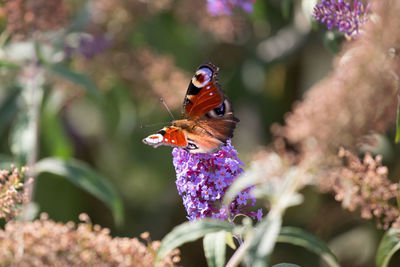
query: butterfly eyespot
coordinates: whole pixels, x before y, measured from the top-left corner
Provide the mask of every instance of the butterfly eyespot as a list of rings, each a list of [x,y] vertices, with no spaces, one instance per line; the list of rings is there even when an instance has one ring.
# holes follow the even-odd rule
[[[209,83],[212,77],[212,72],[209,68],[205,67],[203,67],[196,72],[192,79],[192,84],[198,88],[201,88],[205,86],[208,82]]]
[[[187,149],[190,150],[194,150],[198,149],[198,146],[195,144],[191,142],[188,142]]]
[[[158,135],[159,134],[163,136],[166,134],[166,131],[162,129],[163,130],[158,131]]]
[[[219,116],[223,116],[225,113],[226,108],[225,107],[225,103],[222,103],[220,106],[214,109],[215,113]]]
[[[225,115],[226,111],[226,109],[225,102],[223,103],[218,107],[210,111],[205,115],[212,118],[223,117]]]

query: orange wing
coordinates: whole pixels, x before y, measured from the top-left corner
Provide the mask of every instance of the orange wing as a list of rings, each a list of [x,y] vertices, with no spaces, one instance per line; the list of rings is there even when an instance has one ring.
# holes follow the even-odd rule
[[[185,98],[183,106],[183,114],[184,118],[195,119],[200,118],[208,112],[218,107],[223,103],[224,97],[224,93],[218,84],[216,76],[218,71],[218,67],[210,63],[206,63],[199,66],[194,75],[189,85]]]
[[[149,136],[142,140],[144,143],[150,145],[154,147],[157,147],[161,145],[167,145],[177,147],[187,147],[188,145],[185,134],[181,128],[173,126],[169,126],[171,127],[165,127],[156,133]]]

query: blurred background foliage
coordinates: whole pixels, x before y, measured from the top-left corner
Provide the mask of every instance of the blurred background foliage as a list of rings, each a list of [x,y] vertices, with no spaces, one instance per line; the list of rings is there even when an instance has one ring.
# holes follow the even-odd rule
[[[258,0],[251,15],[237,9],[231,16],[213,16],[208,12],[205,1],[168,0],[62,1],[37,1],[8,0],[1,3],[0,22],[2,29],[0,37],[0,165],[8,169],[11,163],[34,166],[39,174],[34,199],[40,211],[46,212],[56,221],[76,220],[81,212],[86,212],[94,223],[111,228],[113,235],[132,237],[149,230],[153,239],[160,239],[176,225],[187,220],[182,201],[177,192],[170,147],[161,147],[156,150],[140,142],[143,138],[168,124],[171,119],[158,99],[163,98],[178,119],[184,95],[193,71],[202,63],[209,61],[220,67],[219,80],[232,102],[236,115],[240,120],[233,141],[241,159],[246,163],[257,149],[271,142],[270,128],[273,123],[281,123],[294,102],[316,81],[322,78],[331,68],[332,58],[339,45],[333,33],[326,33],[310,20],[315,0]],[[355,214],[342,210],[330,195],[321,195],[306,188],[304,204],[288,211],[283,224],[300,226],[330,242],[339,257],[348,257],[349,266],[370,266],[379,235],[373,222],[363,221]],[[300,248],[278,244],[275,250],[273,262],[294,262],[302,266],[314,266],[318,260],[316,256]],[[199,242],[182,247],[182,265],[187,266],[205,266],[205,260]],[[389,164],[395,165],[397,150],[391,147],[392,140],[382,136],[379,150]],[[57,170],[49,170],[46,159],[56,161]],[[93,178],[92,182],[86,181],[88,173]]]

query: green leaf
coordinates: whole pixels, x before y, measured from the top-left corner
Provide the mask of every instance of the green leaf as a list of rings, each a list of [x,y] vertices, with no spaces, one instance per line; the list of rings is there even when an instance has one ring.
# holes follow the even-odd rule
[[[397,99],[397,113],[396,128],[396,132],[395,143],[398,143],[400,139],[400,94],[398,94]]]
[[[15,160],[11,156],[3,154],[0,154],[0,169],[10,170],[12,164],[16,164]]]
[[[228,246],[234,250],[236,249],[236,246],[234,242],[232,233],[230,232],[226,232],[225,242]]]
[[[282,14],[285,19],[289,19],[291,9],[292,1],[293,0],[281,0],[281,10]]]
[[[209,233],[212,233],[224,230],[224,231],[231,232],[234,226],[228,222],[210,219],[204,219],[202,220],[198,220],[191,222],[186,222],[176,227],[161,240],[161,246],[157,254],[156,263],[164,256],[169,252],[183,244],[189,242],[194,241],[204,236]]]
[[[55,64],[48,64],[47,67],[49,70],[63,78],[71,82],[81,86],[93,97],[96,99],[98,99],[100,95],[99,92],[100,92],[97,86],[96,85],[89,76],[85,75],[86,74],[79,73],[71,69],[67,64],[62,63],[59,63]]]
[[[226,231],[218,231],[220,232],[210,233],[206,234],[204,238],[203,239],[203,245],[206,259],[209,267],[222,267],[225,265],[226,243],[225,244],[226,236]]]
[[[376,266],[379,267],[384,267],[388,266],[389,263],[391,258],[400,248],[400,229],[389,229],[384,235],[379,245],[376,257]]]
[[[293,227],[282,227],[279,235],[277,241],[291,244],[303,247],[304,248],[321,256],[329,265],[329,266],[336,267],[340,266],[338,261],[336,257],[325,243],[321,240],[315,236],[299,228]]]
[[[9,61],[1,60],[0,61],[0,69],[3,69],[16,70],[20,69],[20,66],[19,65]]]
[[[340,41],[339,39],[343,38],[343,35],[339,33],[336,33],[331,31],[327,31],[324,36],[323,42],[324,42],[325,47],[333,53],[336,54],[340,51]]]
[[[116,225],[121,225],[123,220],[123,210],[122,201],[112,186],[101,176],[97,173],[89,166],[81,161],[70,159],[66,160],[55,158],[45,158],[36,163],[34,167],[34,172],[37,174],[47,172],[64,177],[79,187],[103,201],[112,211]]]
[[[61,100],[58,100],[56,94],[52,92],[50,96],[44,104],[42,108],[41,120],[40,121],[41,143],[48,155],[59,158],[68,158],[72,157],[73,153],[73,146],[67,135],[63,124],[61,120],[60,112],[60,108],[62,104]]]
[[[7,127],[15,115],[17,111],[17,102],[19,98],[20,94],[20,90],[13,90],[6,98],[2,103],[0,107],[0,136],[2,136],[3,132]]]
[[[251,244],[247,255],[246,256],[246,261],[250,266],[255,267],[263,267],[267,266],[269,260],[279,233],[281,225],[281,216],[275,213],[274,216],[271,216],[271,210],[269,214],[264,220],[257,224],[254,234],[254,238]]]

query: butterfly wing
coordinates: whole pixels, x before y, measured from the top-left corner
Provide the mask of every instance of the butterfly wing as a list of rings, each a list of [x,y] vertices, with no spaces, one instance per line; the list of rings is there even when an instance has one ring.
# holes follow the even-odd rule
[[[164,128],[155,134],[149,136],[143,140],[143,142],[154,147],[165,145],[184,148],[193,153],[209,153],[217,151],[227,140],[233,136],[233,131],[236,125],[239,120],[234,117],[230,102],[218,83],[217,77],[218,68],[210,63],[205,63],[197,69],[189,85],[185,98],[183,106],[183,119],[173,121],[172,126]]]
[[[183,117],[191,119],[197,119],[201,117],[207,113],[215,108],[219,107],[225,98],[225,94],[218,83],[216,76],[219,69],[214,65],[210,63],[206,63],[201,65],[200,65],[193,76],[186,93],[183,106]]]
[[[147,137],[142,140],[144,143],[154,147],[155,148],[161,145],[166,145],[176,147],[181,147],[185,148],[189,145],[188,144],[185,133],[181,128],[173,126],[169,126],[171,127],[165,127],[159,131],[155,134],[153,134]]]
[[[183,108],[184,108],[183,113],[184,117],[193,120],[209,134],[224,143],[233,136],[233,131],[236,125],[239,120],[234,117],[230,101],[227,97],[219,84],[217,79],[218,67],[210,63],[206,63],[199,66],[189,85],[185,98]]]

